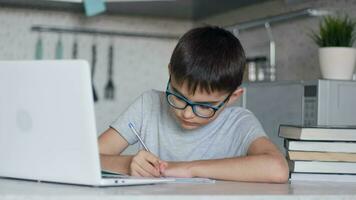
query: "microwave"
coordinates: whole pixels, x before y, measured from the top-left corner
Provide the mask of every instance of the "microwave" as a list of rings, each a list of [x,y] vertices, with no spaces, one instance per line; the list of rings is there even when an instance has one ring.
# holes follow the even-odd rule
[[[242,86],[244,92],[237,104],[251,111],[259,120],[270,139],[284,152],[283,139],[278,137],[278,129],[280,124],[300,125],[309,126],[342,126],[349,125],[356,126],[356,81],[322,80],[314,80],[310,81],[286,81],[266,82],[244,83]]]

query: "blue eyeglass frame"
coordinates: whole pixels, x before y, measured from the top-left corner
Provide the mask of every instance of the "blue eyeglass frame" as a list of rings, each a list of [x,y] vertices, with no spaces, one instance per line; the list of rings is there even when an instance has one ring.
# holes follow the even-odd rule
[[[170,76],[166,89],[166,99],[169,105],[176,109],[184,110],[187,106],[190,106],[192,109],[194,114],[199,117],[204,118],[210,118],[214,116],[216,112],[217,111],[228,101],[232,94],[231,92],[219,105],[215,106],[213,106],[209,104],[196,103],[189,100],[183,96],[180,95],[169,91],[170,81],[171,83],[171,78]],[[202,116],[196,113],[196,109],[194,108],[197,106],[202,106],[210,108],[214,110],[213,114],[211,116],[205,117],[207,116]],[[173,95],[178,98],[184,101],[187,104],[182,108],[178,108],[171,104],[168,98],[169,95]]]

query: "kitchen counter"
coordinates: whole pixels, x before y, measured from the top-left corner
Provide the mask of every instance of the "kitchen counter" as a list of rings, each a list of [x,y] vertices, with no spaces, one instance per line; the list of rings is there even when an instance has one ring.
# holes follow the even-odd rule
[[[150,199],[158,200],[162,199],[177,200],[192,199],[190,200],[202,199],[206,200],[213,199],[269,199],[273,200],[284,199],[301,199],[305,200],[312,199],[334,199],[341,199],[345,200],[352,199],[356,199],[356,183],[322,182],[306,182],[298,181],[284,184],[253,183],[218,181],[214,184],[191,184],[175,183],[140,186],[108,187],[104,188],[70,185],[17,180],[9,179],[0,179],[0,200],[19,200],[38,199],[42,200],[83,199],[87,200],[96,199],[105,200],[110,199],[140,200],[139,199],[151,200]]]

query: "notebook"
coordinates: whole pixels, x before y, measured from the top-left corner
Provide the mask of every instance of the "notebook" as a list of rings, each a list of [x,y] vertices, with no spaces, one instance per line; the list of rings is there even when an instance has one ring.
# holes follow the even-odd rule
[[[0,89],[1,93],[0,104],[0,177],[84,185],[97,186],[117,186],[150,184],[174,182],[174,178],[146,178],[130,177],[126,175],[106,178],[102,178],[101,172],[96,130],[93,99],[91,84],[90,67],[86,61],[78,60],[62,60],[58,61],[0,61]]]

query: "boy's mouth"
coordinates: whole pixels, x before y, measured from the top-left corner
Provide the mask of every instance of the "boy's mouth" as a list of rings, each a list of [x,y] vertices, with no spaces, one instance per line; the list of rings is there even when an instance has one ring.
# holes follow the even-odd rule
[[[199,124],[191,122],[183,120],[180,121],[185,125],[192,126],[196,126]]]

